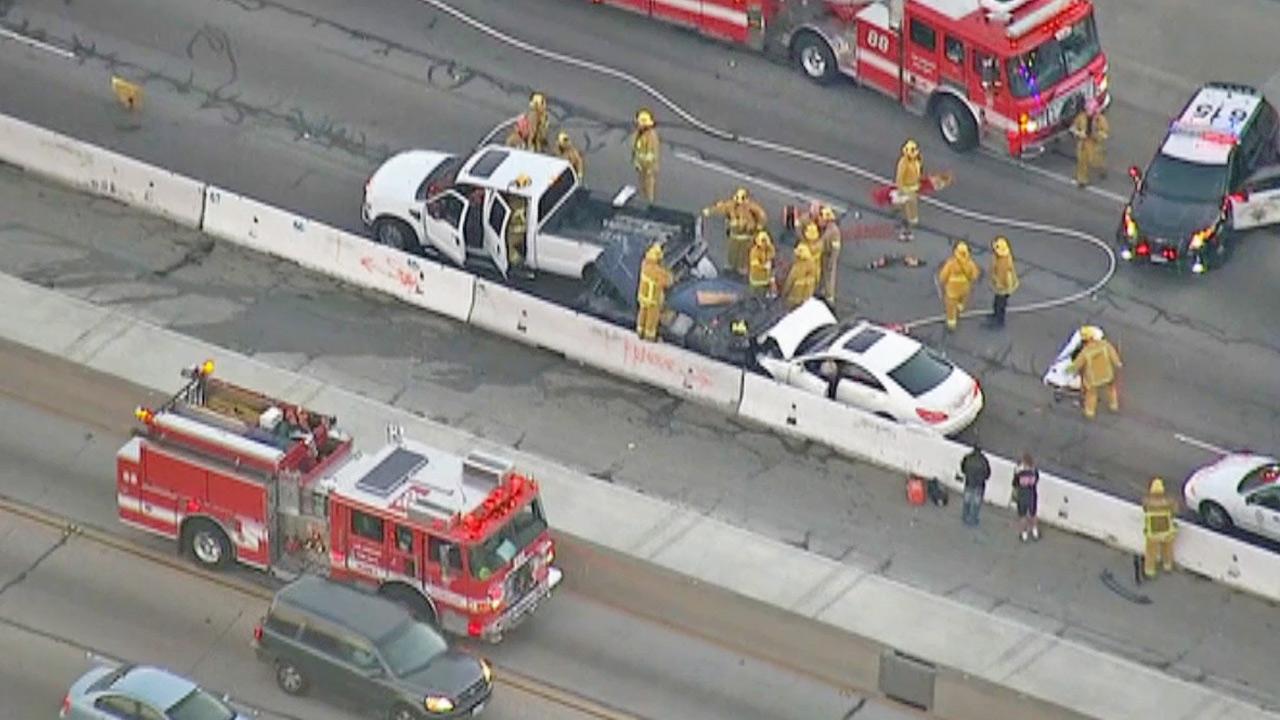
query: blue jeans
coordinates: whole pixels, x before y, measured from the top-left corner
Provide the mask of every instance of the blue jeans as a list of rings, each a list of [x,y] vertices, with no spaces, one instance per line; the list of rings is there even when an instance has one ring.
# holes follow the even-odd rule
[[[979,513],[982,505],[983,497],[982,491],[975,489],[965,489],[963,495],[962,519],[966,525],[975,526],[979,525]]]

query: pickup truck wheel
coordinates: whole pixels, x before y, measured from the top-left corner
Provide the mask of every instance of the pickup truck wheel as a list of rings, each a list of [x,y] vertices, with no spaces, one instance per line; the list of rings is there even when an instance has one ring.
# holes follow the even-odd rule
[[[374,233],[376,241],[380,244],[402,251],[409,251],[416,243],[413,230],[408,224],[401,220],[392,218],[379,218],[374,225]]]
[[[838,71],[835,55],[826,42],[820,35],[810,31],[801,33],[795,38],[793,46],[793,56],[800,70],[811,80],[819,84],[829,84],[837,77]]]
[[[309,685],[308,680],[299,667],[286,659],[276,662],[275,673],[277,683],[283,692],[292,696],[301,696],[307,692]]]
[[[938,102],[935,113],[940,135],[950,148],[958,152],[965,152],[974,148],[978,143],[977,127],[972,115],[966,107],[956,99],[949,97],[945,97]]]
[[[232,552],[231,544],[224,531],[213,522],[203,519],[194,519],[184,529],[184,548],[198,564],[206,568],[216,570],[224,568],[231,558]]]

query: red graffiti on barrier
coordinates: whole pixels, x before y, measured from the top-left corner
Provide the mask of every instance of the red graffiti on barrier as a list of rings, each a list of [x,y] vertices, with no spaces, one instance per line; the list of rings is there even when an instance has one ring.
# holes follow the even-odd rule
[[[411,259],[406,260],[402,266],[399,260],[386,257],[379,258],[374,256],[365,256],[360,259],[360,263],[368,272],[388,278],[399,284],[403,289],[418,294],[423,292],[420,283],[423,274],[416,268],[416,263]]]
[[[706,371],[693,368],[684,368],[674,358],[663,352],[661,346],[643,342],[627,337],[624,340],[624,351],[625,361],[628,365],[639,366],[648,366],[675,375],[684,375],[688,384],[699,389],[709,388],[713,383],[712,379]]]

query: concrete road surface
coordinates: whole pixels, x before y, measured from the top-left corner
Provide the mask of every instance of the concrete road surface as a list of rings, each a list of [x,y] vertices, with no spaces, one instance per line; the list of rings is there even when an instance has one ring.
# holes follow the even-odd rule
[[[805,462],[750,485],[751,496],[729,501],[714,514],[733,517],[747,508],[760,515],[773,505],[776,515],[834,516],[831,521],[793,540],[797,544],[1000,616],[1015,619],[1267,706],[1280,705],[1271,680],[1272,659],[1280,654],[1274,607],[1198,579],[1176,575],[1135,588],[1130,559],[1093,542],[1048,531],[1040,543],[1022,546],[1009,513],[985,511],[982,528],[973,531],[960,525],[958,501],[945,510],[909,507],[902,501],[900,479],[872,468],[829,459]],[[719,618],[723,625],[704,621],[695,628],[699,636],[735,648],[752,642],[740,632],[751,616],[735,601],[723,599],[705,607],[683,605],[685,596],[634,587],[652,580],[629,570],[606,581],[599,564],[588,572],[567,574],[566,592],[494,654],[518,669],[568,688],[589,677],[597,701],[631,710],[656,706],[633,704],[649,691],[648,681],[680,689],[649,698],[663,708],[700,717],[698,707],[734,707],[735,717],[751,717],[749,707],[769,710],[773,676],[751,659],[771,649],[740,650],[741,673],[766,689],[765,698],[732,684],[718,706],[712,697],[725,669],[713,648],[692,644],[667,630],[695,625],[688,617]],[[125,530],[115,522],[113,455],[133,427],[132,408],[158,400],[154,394],[47,356],[0,342],[0,458],[0,494],[63,514],[82,524],[112,529],[148,548],[171,554],[169,542]],[[830,636],[784,658],[798,667],[814,667],[804,656],[839,657],[838,638]],[[642,630],[603,609],[661,618],[663,624]],[[803,493],[821,493],[828,506],[789,502]],[[635,603],[637,597],[668,598],[668,606]],[[625,636],[625,651],[599,639]],[[781,450],[765,437],[753,437],[768,452]],[[602,679],[612,673],[631,678],[629,682]],[[810,681],[796,679],[796,688],[814,688]],[[606,386],[596,384],[589,396],[598,397]],[[828,702],[818,687],[813,703]],[[670,499],[679,492],[669,488],[660,494]],[[676,704],[687,695],[694,707]],[[656,710],[649,717],[672,717]],[[697,658],[693,664],[672,657]]]
[[[524,54],[463,26],[420,2],[195,2],[191,0],[101,0],[92,4],[26,0],[2,5],[4,27],[45,44],[44,49],[0,39],[0,109],[345,227],[356,227],[362,182],[387,153],[412,145],[464,150],[523,107],[531,88],[549,91],[555,123],[569,129],[587,150],[590,183],[607,191],[631,180],[624,131],[634,108],[655,102],[629,85]],[[990,402],[976,428],[989,446],[1009,456],[1030,448],[1051,466],[1115,494],[1134,498],[1153,473],[1179,479],[1210,456],[1205,447],[1275,447],[1280,392],[1276,374],[1280,313],[1268,288],[1280,267],[1273,231],[1251,233],[1228,268],[1198,279],[1125,266],[1101,293],[1065,308],[1014,319],[1006,332],[991,332],[969,321],[951,338],[932,325],[920,332],[981,378]],[[1265,0],[1228,0],[1222,3],[1104,2],[1099,26],[1117,76],[1109,177],[1099,193],[1076,191],[1068,181],[1070,147],[1024,171],[991,156],[955,156],[941,148],[932,129],[879,97],[851,87],[816,88],[769,60],[583,1],[536,0],[502,3],[460,0],[459,7],[522,38],[632,72],[713,125],[822,152],[887,175],[904,135],[920,138],[928,167],[953,169],[959,177],[944,199],[981,212],[1068,227],[1108,241],[1117,226],[1126,165],[1146,162],[1186,88],[1206,77],[1263,83],[1280,67],[1280,14]],[[693,131],[659,108],[666,146],[661,193],[663,201],[694,210],[746,181],[775,213],[783,203],[819,193],[852,208],[866,204],[871,184],[835,170],[714,140]],[[928,317],[940,311],[931,277],[953,237],[969,237],[980,251],[1006,224],[961,218],[925,207],[923,232],[909,247],[873,239],[849,244],[842,256],[840,311],[894,322]],[[1102,324],[1125,356],[1123,413],[1086,424],[1072,403],[1055,403],[1038,380],[1071,329],[1086,321]],[[418,336],[361,345],[385,360],[409,343],[427,365],[449,365],[450,381],[494,395],[535,391],[545,365],[504,347],[460,338],[449,328],[424,319]],[[1024,283],[1014,305],[1070,295],[1105,278],[1109,257],[1089,242],[1044,231],[1010,230]],[[322,344],[334,341],[330,332],[301,320],[317,313],[345,314],[353,300],[341,291],[312,299],[307,308],[254,311],[254,333],[237,332],[239,344],[263,352],[304,352],[302,335]],[[749,452],[731,423],[676,404],[728,458],[696,483],[718,496],[734,488]],[[112,73],[139,81],[147,94],[140,112],[129,114],[114,104],[106,88]],[[185,312],[196,333],[224,333],[219,323],[238,313],[234,301]],[[866,264],[883,253],[905,251],[927,259],[927,269],[866,271]],[[654,486],[656,474],[611,467],[611,449],[586,464],[635,484]],[[162,235],[145,237],[146,256],[197,257]],[[457,409],[476,425],[509,425],[507,413]],[[30,276],[64,284],[73,270],[53,261]],[[570,444],[552,453],[572,462],[581,450]],[[243,277],[213,283],[234,296]],[[885,220],[864,206],[864,224]],[[607,437],[585,445],[617,445],[623,438]],[[988,304],[987,290],[979,288],[973,305]],[[85,244],[101,241],[94,233],[77,233]],[[1174,42],[1190,33],[1205,43]]]

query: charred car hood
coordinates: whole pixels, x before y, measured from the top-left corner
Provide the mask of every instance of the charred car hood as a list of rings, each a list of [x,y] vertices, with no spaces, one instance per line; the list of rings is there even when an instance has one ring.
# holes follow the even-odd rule
[[[1138,227],[1140,234],[1147,237],[1182,244],[1188,241],[1195,232],[1211,226],[1218,220],[1222,208],[1216,203],[1202,203],[1173,200],[1151,193],[1138,193],[1132,198],[1130,206],[1131,217]]]

